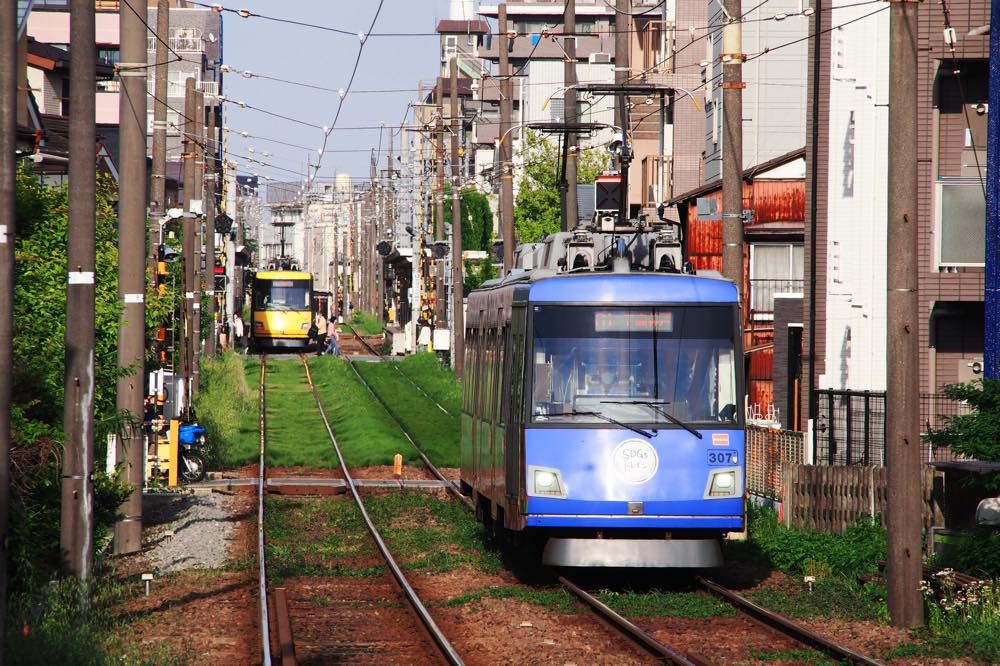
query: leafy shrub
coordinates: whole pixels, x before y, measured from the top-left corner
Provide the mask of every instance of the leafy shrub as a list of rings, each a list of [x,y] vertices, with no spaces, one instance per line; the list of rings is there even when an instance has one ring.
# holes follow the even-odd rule
[[[876,522],[869,520],[859,521],[840,534],[825,532],[814,532],[799,528],[784,526],[778,522],[776,510],[751,506],[749,512],[749,535],[752,543],[771,565],[787,573],[815,575],[819,578],[829,573],[851,578],[857,575],[876,571],[878,561],[886,556],[885,532]]]
[[[969,585],[961,589],[955,583],[953,571],[947,569],[936,575],[936,586],[940,592],[936,596],[933,585],[923,582],[921,588],[926,600],[930,630],[937,638],[964,644],[974,657],[986,663],[998,663],[1000,659],[1000,582],[988,581]]]
[[[943,387],[942,391],[950,399],[967,403],[973,409],[967,414],[944,416],[945,426],[938,430],[930,430],[924,438],[936,446],[950,447],[957,454],[981,461],[1000,462],[1000,380],[985,379],[969,384],[954,384]],[[1000,474],[990,474],[991,488],[1000,489]]]
[[[947,549],[935,558],[938,564],[980,577],[991,578],[1000,576],[1000,532],[993,529],[983,528],[973,534],[965,536],[951,537],[952,541]]]

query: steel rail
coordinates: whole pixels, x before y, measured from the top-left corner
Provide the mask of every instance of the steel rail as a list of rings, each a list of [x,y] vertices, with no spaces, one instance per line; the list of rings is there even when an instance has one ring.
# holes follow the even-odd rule
[[[265,473],[265,377],[266,355],[262,354],[260,358],[259,415],[259,460],[258,483],[258,555],[260,615],[262,650],[262,660],[264,666],[271,666],[271,657],[265,555],[264,515]]]
[[[797,641],[828,654],[838,659],[868,666],[883,666],[882,662],[876,660],[818,634],[805,627],[767,609],[716,583],[697,575],[696,581],[710,591],[721,597],[741,611],[760,622],[778,630]]]
[[[563,576],[559,576],[558,580],[581,600],[587,604],[600,616],[621,632],[647,650],[671,663],[681,666],[706,666],[710,663],[701,658],[690,655],[682,655],[661,642],[648,633],[613,610],[598,599]]]
[[[453,416],[448,410],[431,396],[414,380],[397,366],[394,361],[386,361],[386,356],[380,353],[360,335],[354,327],[346,323],[342,325],[347,327],[360,342],[372,352],[372,354],[377,356],[384,361],[392,364],[392,367],[403,377],[408,381],[422,394],[429,400],[434,403],[437,408],[444,413],[450,416]]]
[[[454,666],[463,666],[464,662],[438,626],[408,581],[386,545],[374,523],[371,519],[357,490],[348,469],[327,417],[318,393],[313,382],[308,364],[304,357],[300,357],[302,361],[310,388],[336,454],[348,487],[371,535],[377,547],[388,565],[391,572],[436,645],[448,663]]]
[[[374,390],[358,371],[352,361],[347,359],[347,363],[361,383],[379,404],[385,412],[396,424],[402,433],[413,447],[423,462],[435,477],[442,481],[455,498],[460,500],[469,508],[474,510],[474,504],[472,500],[461,493],[436,467],[416,443],[400,420],[392,413],[385,402]]]

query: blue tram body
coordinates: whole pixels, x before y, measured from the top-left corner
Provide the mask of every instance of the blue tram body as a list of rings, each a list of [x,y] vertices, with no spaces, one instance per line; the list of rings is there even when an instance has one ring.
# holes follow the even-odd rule
[[[461,457],[461,486],[477,503],[477,515],[505,537],[544,545],[543,562],[565,566],[700,567],[721,565],[721,536],[744,528],[744,452],[742,358],[738,294],[733,284],[720,278],[651,272],[563,273],[529,271],[495,282],[468,295]]]

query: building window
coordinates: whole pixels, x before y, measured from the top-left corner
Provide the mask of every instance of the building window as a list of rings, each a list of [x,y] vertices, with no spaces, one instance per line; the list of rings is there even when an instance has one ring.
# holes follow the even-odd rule
[[[802,244],[786,243],[782,244],[770,243],[768,244],[752,244],[750,248],[750,304],[752,315],[770,319],[773,315],[774,295],[781,293],[800,293],[803,288],[803,248]]]
[[[982,182],[977,178],[940,178],[935,184],[937,252],[937,263],[939,267],[956,266],[984,266],[985,258],[985,220],[986,208]]]

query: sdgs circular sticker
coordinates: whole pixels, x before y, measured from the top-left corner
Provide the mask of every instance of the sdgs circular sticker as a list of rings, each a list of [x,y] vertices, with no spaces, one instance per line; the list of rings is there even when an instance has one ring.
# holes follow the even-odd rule
[[[612,467],[620,478],[628,483],[637,484],[645,483],[654,476],[658,468],[658,459],[655,449],[647,442],[637,439],[628,439],[619,444],[612,453]]]

